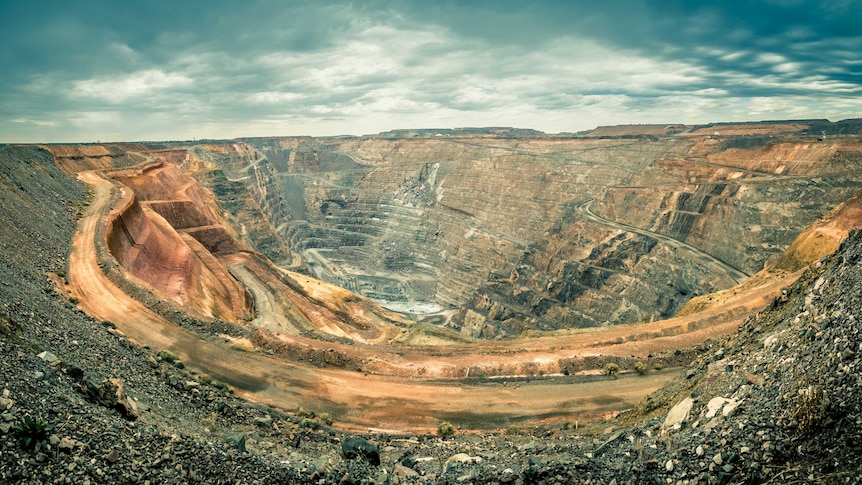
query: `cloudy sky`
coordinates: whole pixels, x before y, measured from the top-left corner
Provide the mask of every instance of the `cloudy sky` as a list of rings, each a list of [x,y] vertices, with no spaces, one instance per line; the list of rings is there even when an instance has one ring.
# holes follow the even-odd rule
[[[281,135],[369,134],[396,128],[479,126],[513,126],[550,132],[577,131],[608,124],[647,123],[691,123],[777,119],[862,117],[862,0],[773,0],[725,1],[659,0],[541,1],[478,0],[232,1],[0,0],[0,142],[152,140]]]

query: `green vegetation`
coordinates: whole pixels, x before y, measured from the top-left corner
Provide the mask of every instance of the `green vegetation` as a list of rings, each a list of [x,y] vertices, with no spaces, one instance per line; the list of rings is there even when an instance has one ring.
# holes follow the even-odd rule
[[[451,423],[443,421],[438,427],[437,430],[437,435],[444,438],[450,437],[454,435],[456,431],[456,429]]]
[[[633,368],[637,374],[641,375],[645,375],[648,371],[648,367],[647,364],[641,361],[639,361],[634,364]]]
[[[620,369],[618,364],[611,362],[604,365],[604,373],[609,376],[613,378],[617,377]]]
[[[24,449],[34,449],[36,445],[46,441],[50,432],[54,430],[54,426],[43,420],[26,417],[23,422],[14,426],[13,431],[16,440]]]
[[[162,350],[157,353],[157,357],[159,360],[167,362],[173,364],[178,361],[179,361],[178,357],[173,354],[167,350]]]
[[[160,360],[172,364],[179,369],[184,369],[185,367],[184,363],[174,354],[167,350],[162,350],[158,352],[157,357]]]

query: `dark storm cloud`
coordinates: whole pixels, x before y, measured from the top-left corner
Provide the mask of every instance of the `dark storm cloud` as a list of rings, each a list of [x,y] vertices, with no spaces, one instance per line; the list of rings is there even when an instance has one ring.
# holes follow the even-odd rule
[[[63,139],[128,139],[309,133],[364,133],[399,127],[508,124],[552,131],[571,131],[601,124],[639,122],[692,122],[767,118],[859,116],[862,78],[859,2],[759,1],[689,2],[607,0],[603,2],[444,1],[282,2],[114,2],[92,0],[75,2],[5,2],[0,7],[0,42],[11,47],[0,51],[6,74],[0,78],[0,141],[45,141]]]

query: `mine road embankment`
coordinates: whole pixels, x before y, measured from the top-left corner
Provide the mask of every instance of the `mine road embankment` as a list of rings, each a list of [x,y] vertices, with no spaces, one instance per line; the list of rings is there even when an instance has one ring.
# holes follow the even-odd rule
[[[594,199],[590,199],[577,205],[577,213],[590,220],[626,232],[632,232],[664,242],[680,250],[690,254],[696,260],[701,262],[716,271],[724,274],[735,283],[739,283],[751,276],[744,272],[707,253],[704,251],[685,242],[666,235],[646,230],[609,220],[597,215],[591,211],[590,207]]]

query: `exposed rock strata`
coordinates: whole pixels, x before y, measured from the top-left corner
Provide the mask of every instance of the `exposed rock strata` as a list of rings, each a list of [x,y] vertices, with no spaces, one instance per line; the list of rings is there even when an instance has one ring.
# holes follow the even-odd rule
[[[586,219],[574,209],[583,201],[594,200],[592,208],[601,218],[681,241],[746,274],[753,274],[778,256],[805,226],[851,195],[860,185],[855,175],[862,167],[859,146],[850,139],[815,140],[794,134],[807,124],[724,125],[719,129],[679,127],[662,136],[559,138],[534,137],[518,139],[450,134],[439,136],[327,139],[299,138],[250,139],[230,155],[212,156],[213,161],[243,179],[294,254],[289,266],[374,298],[396,309],[432,304],[459,309],[448,325],[470,336],[489,338],[516,335],[524,330],[595,326],[666,318],[681,309],[690,298],[732,285],[734,281],[711,265],[660,241]],[[273,169],[280,175],[283,185],[273,184]]]
[[[0,381],[0,480],[11,482],[127,483],[252,482],[261,478],[289,483],[412,482],[552,483],[785,482],[853,483],[862,473],[860,421],[859,348],[860,233],[850,236],[834,257],[828,258],[777,299],[772,308],[750,318],[737,333],[707,346],[707,352],[669,386],[617,420],[590,425],[580,421],[555,427],[514,426],[503,432],[459,433],[448,439],[424,435],[361,434],[379,450],[379,467],[362,458],[346,459],[341,448],[348,437],[308,411],[288,414],[246,403],[171,365],[153,360],[151,352],[115,334],[71,305],[46,275],[64,270],[75,215],[86,195],[86,187],[56,170],[48,153],[38,148],[0,148],[3,195],[0,199],[0,306]],[[129,393],[145,404],[134,427],[122,416],[84,398],[70,374],[70,363],[105,377],[121,375]],[[31,450],[20,446],[13,428],[28,418],[42,420],[55,429],[43,445]],[[669,409],[687,398],[693,399],[688,419],[668,435],[660,433]],[[37,357],[45,345],[61,359],[54,364]],[[829,224],[821,224],[821,234],[832,235]],[[709,410],[718,399],[724,404],[718,412]]]
[[[128,187],[131,193],[126,204],[111,218],[106,231],[107,246],[122,267],[166,296],[206,317],[217,317],[231,321],[242,320],[250,306],[244,289],[213,256],[218,254],[236,252],[238,248],[224,227],[218,224],[215,215],[207,212],[206,196],[193,180],[184,175],[172,165],[157,164],[148,166],[136,173],[120,173],[114,177]]]

